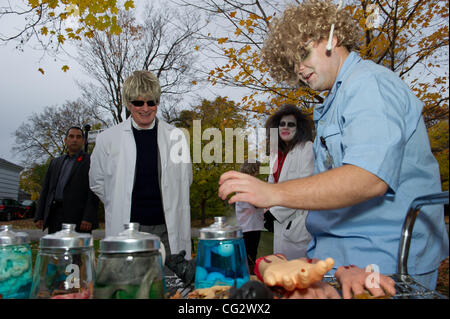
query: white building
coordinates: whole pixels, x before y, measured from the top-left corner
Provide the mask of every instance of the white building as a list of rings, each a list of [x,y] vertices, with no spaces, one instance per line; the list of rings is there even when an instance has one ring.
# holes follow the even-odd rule
[[[19,179],[20,173],[23,169],[23,167],[12,163],[1,158],[0,159],[0,198],[8,198],[18,200],[19,188]]]

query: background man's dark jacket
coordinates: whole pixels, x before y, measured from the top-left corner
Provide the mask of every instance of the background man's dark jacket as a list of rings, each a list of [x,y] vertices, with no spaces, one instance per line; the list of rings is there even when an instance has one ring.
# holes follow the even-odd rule
[[[92,223],[92,229],[98,228],[98,205],[99,201],[97,196],[89,189],[89,179],[88,175],[90,166],[90,154],[83,152],[75,159],[75,161],[64,189],[63,196],[64,223],[76,224],[78,231],[82,220]],[[43,229],[47,228],[51,205],[54,199],[60,171],[64,160],[64,156],[51,160],[40,195],[34,220],[43,220]]]

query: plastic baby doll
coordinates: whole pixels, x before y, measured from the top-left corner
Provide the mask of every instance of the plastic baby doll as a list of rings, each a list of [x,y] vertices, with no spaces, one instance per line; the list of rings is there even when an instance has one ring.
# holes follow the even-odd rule
[[[328,258],[324,261],[320,260],[316,263],[312,263],[312,260],[304,259],[296,259],[288,261],[284,255],[280,254],[276,254],[259,258],[256,263],[255,273],[259,279],[269,286],[282,286],[288,291],[292,291],[296,289],[304,289],[309,287],[313,284],[322,280],[324,275],[333,268],[334,262],[333,258]]]

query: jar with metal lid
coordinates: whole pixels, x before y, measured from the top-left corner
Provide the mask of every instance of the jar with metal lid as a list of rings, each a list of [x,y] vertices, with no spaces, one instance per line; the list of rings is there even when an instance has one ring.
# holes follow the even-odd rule
[[[41,238],[33,275],[33,281],[31,293],[31,298],[46,299],[93,299],[95,258],[93,246],[93,240],[90,234],[81,233],[75,232],[75,224],[62,224],[62,230],[55,233],[46,235]]]
[[[27,233],[21,232],[14,232],[12,225],[0,225],[0,298],[7,299],[25,299],[29,298],[32,281],[32,258],[29,237]]]
[[[239,226],[227,225],[225,217],[214,217],[215,221],[210,227],[200,229],[200,239],[198,244],[196,265],[195,284],[195,289],[202,288],[207,288],[218,285],[226,285],[240,287],[250,279],[242,230]]]
[[[155,299],[164,298],[165,290],[165,284],[163,272],[163,261],[160,253],[161,243],[159,237],[150,233],[140,232],[138,223],[124,224],[124,230],[116,236],[108,237],[100,241],[94,294],[94,298],[99,299]]]

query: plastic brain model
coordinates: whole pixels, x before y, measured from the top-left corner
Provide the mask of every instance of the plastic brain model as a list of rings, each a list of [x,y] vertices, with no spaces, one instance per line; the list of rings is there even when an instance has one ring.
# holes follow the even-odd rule
[[[334,260],[330,258],[316,262],[306,258],[296,259],[288,261],[284,255],[280,254],[276,254],[259,258],[256,262],[255,273],[260,280],[264,282],[268,286],[280,286],[288,291],[292,291],[296,289],[304,289],[309,287],[314,283],[322,280],[324,275],[333,268]]]

